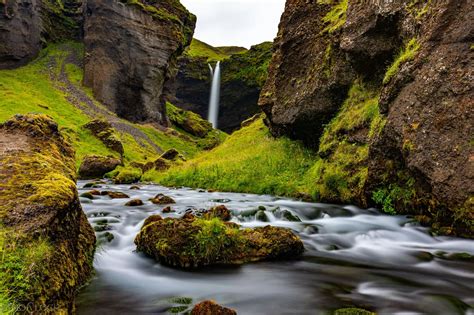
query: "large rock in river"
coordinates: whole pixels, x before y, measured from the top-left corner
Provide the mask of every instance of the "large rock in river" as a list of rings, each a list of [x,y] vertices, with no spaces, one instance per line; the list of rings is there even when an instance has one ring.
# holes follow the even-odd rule
[[[261,227],[253,229],[241,229],[234,223],[226,223],[217,218],[209,219],[197,218],[192,215],[187,215],[180,219],[169,218],[163,219],[158,216],[153,216],[146,220],[144,225],[135,240],[137,250],[143,252],[164,264],[181,268],[194,268],[217,264],[242,264],[248,262],[276,259],[295,258],[302,254],[304,247],[301,239],[288,229],[270,226]]]
[[[118,166],[122,164],[121,160],[116,158],[93,155],[90,155],[85,157],[79,168],[79,176],[81,179],[85,179],[102,178],[105,174],[114,170]]]
[[[0,255],[2,259],[0,266],[0,289],[2,302],[1,307],[18,310],[23,308],[39,314],[56,313],[72,313],[74,309],[74,297],[80,287],[85,284],[91,275],[95,241],[95,236],[80,205],[75,183],[75,170],[74,151],[61,135],[55,122],[43,115],[19,115],[0,125]]]
[[[167,94],[168,86],[176,75],[176,59],[190,42],[193,34],[196,19],[177,1],[172,0],[156,1],[147,1],[89,0],[87,2],[84,32],[84,39],[86,55],[85,61],[84,84],[92,89],[97,98],[120,116],[132,121],[153,121],[166,124],[166,109],[162,94]]]

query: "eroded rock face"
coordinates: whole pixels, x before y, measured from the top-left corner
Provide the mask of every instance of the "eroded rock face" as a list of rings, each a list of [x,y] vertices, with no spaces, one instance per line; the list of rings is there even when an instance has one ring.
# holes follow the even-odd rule
[[[53,311],[59,313],[71,313],[74,308],[74,297],[80,287],[85,284],[92,272],[92,262],[95,245],[95,235],[81,208],[75,184],[75,170],[74,151],[61,135],[55,122],[45,115],[19,115],[0,125],[0,237],[2,241],[2,266],[20,263],[24,265],[14,273],[2,271],[2,289],[6,289],[8,301],[17,305],[24,305],[38,313],[49,313]],[[27,284],[20,291],[16,286],[20,280]]]
[[[90,0],[87,4],[84,30],[85,34],[84,40],[86,53],[85,64],[84,84],[92,88],[95,96],[112,110],[122,117],[135,122],[144,121],[155,121],[166,125],[166,108],[162,97],[167,93],[168,86],[176,73],[176,59],[190,42],[193,32],[196,18],[186,10],[178,1],[161,1],[150,4],[146,1],[138,1],[134,4],[128,4],[115,0]]]
[[[48,42],[55,42],[67,39],[72,40],[79,40],[82,36],[82,11],[84,0],[60,0],[61,4],[54,0],[26,0],[22,1],[6,0],[0,1],[0,68],[13,68],[21,66],[25,64],[35,57],[43,46]]]
[[[387,120],[384,128],[379,137],[370,146],[368,191],[390,186],[399,187],[412,193],[408,207],[397,206],[407,212],[422,214],[435,218],[431,223],[445,232],[474,237],[474,151],[472,136],[474,132],[474,51],[471,44],[474,32],[474,8],[470,1],[448,1],[443,4],[433,4],[416,35],[420,44],[419,52],[414,59],[402,65],[387,85],[383,87],[380,99],[380,107]]]
[[[41,47],[41,8],[38,0],[18,1],[7,0],[5,1],[0,1],[0,68],[11,68],[23,65],[37,55]]]
[[[161,263],[175,267],[184,268],[194,268],[217,264],[242,264],[248,262],[276,259],[291,259],[300,256],[305,249],[299,237],[288,229],[269,226],[252,229],[241,229],[234,223],[222,221],[218,218],[206,219],[197,218],[189,213],[180,219],[167,218],[163,219],[155,215],[146,220],[144,225],[134,241],[138,250],[154,258]]]
[[[369,154],[363,161],[368,165],[367,178],[358,198],[363,206],[376,203],[385,210],[423,215],[432,218],[431,224],[444,232],[473,237],[473,194],[474,162],[472,145],[473,123],[473,57],[472,41],[474,9],[470,1],[375,1],[371,2],[343,1],[324,2],[316,1],[289,0],[282,18],[267,82],[261,95],[259,103],[267,116],[267,123],[274,136],[285,135],[302,140],[311,147],[318,148],[322,159],[330,164],[331,150],[342,142],[369,148]],[[348,87],[353,87],[362,83],[366,92],[360,94],[361,100],[377,97],[379,110],[377,118],[355,130],[336,129],[343,133],[326,137],[339,140],[330,147],[322,148],[320,141],[325,125],[341,112],[351,112],[341,106],[347,98]],[[345,168],[351,177],[351,165]]]
[[[286,2],[286,8],[281,20],[279,32],[274,44],[274,52],[267,81],[262,91],[259,104],[267,116],[267,122],[272,133],[276,136],[286,135],[294,139],[299,139],[311,146],[317,146],[324,124],[328,123],[338,110],[345,98],[355,74],[339,44],[340,35],[332,34],[327,31],[323,31],[327,26],[323,19],[333,7],[328,4],[322,4],[318,1],[290,0]]]

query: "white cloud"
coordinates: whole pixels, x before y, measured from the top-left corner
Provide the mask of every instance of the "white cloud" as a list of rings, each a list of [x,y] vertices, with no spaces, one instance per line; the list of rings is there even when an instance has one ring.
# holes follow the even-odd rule
[[[198,19],[194,37],[214,46],[242,46],[246,47],[266,41],[272,41],[277,34],[279,21],[284,8],[285,0],[180,0],[190,11],[196,15]]]

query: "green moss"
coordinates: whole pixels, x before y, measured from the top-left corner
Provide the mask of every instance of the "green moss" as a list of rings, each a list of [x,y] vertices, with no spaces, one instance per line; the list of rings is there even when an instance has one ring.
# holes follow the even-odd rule
[[[334,4],[330,11],[323,17],[322,21],[326,25],[322,32],[330,34],[340,29],[345,23],[347,18],[346,14],[348,6],[348,0],[342,0],[335,5]]]
[[[109,172],[107,177],[108,177],[112,176],[114,183],[119,184],[131,184],[140,181],[142,175],[142,171],[140,169],[129,167],[120,167],[120,166],[110,173]]]
[[[400,65],[406,62],[414,59],[420,47],[420,45],[416,38],[412,38],[400,52],[386,72],[383,80],[383,84],[388,84],[394,75],[398,72]]]
[[[222,64],[222,81],[225,85],[226,82],[237,81],[245,82],[248,86],[262,87],[267,78],[269,65],[272,57],[273,42],[265,42],[251,47],[251,49],[244,53],[234,55],[227,59]]]

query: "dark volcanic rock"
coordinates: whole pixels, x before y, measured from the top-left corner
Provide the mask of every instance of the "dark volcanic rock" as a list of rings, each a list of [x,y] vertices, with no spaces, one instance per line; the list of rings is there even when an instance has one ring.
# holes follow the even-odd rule
[[[116,158],[92,155],[90,156],[86,156],[82,162],[80,166],[78,174],[81,179],[102,178],[105,174],[114,170],[118,166],[122,164],[121,160]]]
[[[472,47],[474,8],[469,0],[436,1],[332,2],[288,0],[274,47],[275,51],[269,71],[269,77],[258,101],[267,116],[266,122],[275,136],[286,135],[319,149],[320,157],[327,163],[335,163],[331,150],[340,143],[350,143],[361,148],[369,148],[369,154],[363,158],[366,177],[355,201],[364,206],[376,203],[386,212],[411,213],[427,217],[436,229],[473,237],[474,203],[474,164],[472,140],[474,115],[473,68],[474,51]],[[361,97],[378,99],[376,118],[357,130],[343,131],[339,134],[320,137],[328,122],[342,112],[348,113],[348,108],[341,108],[341,104],[357,104],[348,98],[347,90],[362,82],[365,90]],[[321,148],[320,139],[334,138],[333,147]],[[350,181],[354,164],[344,168],[349,172],[343,180]]]
[[[0,1],[0,68],[11,68],[23,65],[37,55],[41,47],[41,8],[38,0],[20,1],[22,2],[9,0],[7,1]]]
[[[418,40],[421,46],[415,58],[400,67],[399,71],[383,89],[380,99],[381,111],[387,116],[385,127],[370,149],[367,193],[385,187],[399,187],[412,193],[410,200],[404,205],[398,204],[397,208],[406,212],[436,216],[434,227],[439,227],[456,225],[458,234],[474,237],[474,152],[473,148],[474,120],[474,52],[472,48],[474,9],[470,1],[448,1],[444,4],[434,4],[418,34]]]
[[[120,116],[133,121],[145,121],[149,120],[166,124],[166,109],[162,96],[167,93],[167,87],[176,74],[176,59],[190,42],[193,32],[196,18],[186,10],[178,1],[167,0],[150,4],[144,1],[137,1],[131,5],[114,0],[89,0],[87,4],[84,33],[85,51],[86,49],[84,84],[92,88],[95,96]]]
[[[60,7],[57,2],[52,0],[26,0],[22,1],[6,0],[0,1],[0,68],[13,68],[23,65],[35,57],[39,52],[45,42],[58,41],[68,39],[78,40],[82,35],[82,8],[84,0],[68,0],[62,1],[64,5]]]
[[[260,111],[257,104],[260,92],[267,75],[267,69],[272,53],[272,44],[268,42],[254,46],[246,52],[239,51],[221,62],[222,77],[221,88],[221,99],[218,124],[219,129],[229,132],[239,128],[241,122]],[[194,57],[185,55],[179,58],[179,69],[176,82],[176,97],[169,100],[174,104],[184,109],[197,113],[203,117],[207,117],[208,112],[209,96],[211,82],[208,61],[214,66],[216,61],[210,61],[205,57]]]
[[[324,124],[328,123],[338,111],[346,96],[355,74],[351,66],[347,63],[345,54],[339,46],[340,31],[334,34],[324,31],[326,24],[323,19],[333,6],[316,1],[308,2],[304,0],[289,0],[286,4],[286,8],[281,21],[278,35],[273,46],[275,50],[269,70],[268,78],[261,94],[259,104],[267,116],[266,122],[275,136],[287,135],[292,138],[302,140],[307,144],[314,147],[318,145]]]

